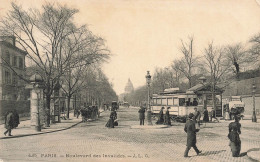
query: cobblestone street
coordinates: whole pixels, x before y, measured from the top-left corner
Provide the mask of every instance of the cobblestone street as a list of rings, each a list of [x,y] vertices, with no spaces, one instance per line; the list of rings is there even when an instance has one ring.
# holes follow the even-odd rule
[[[229,121],[220,121],[220,123],[207,123],[206,127],[203,124],[200,131],[197,135],[197,146],[203,152],[198,157],[193,149],[190,150],[188,159],[183,157],[186,141],[186,135],[183,129],[185,123],[172,123],[172,127],[157,129],[132,129],[130,126],[139,125],[137,109],[120,107],[118,112],[119,126],[113,129],[106,128],[105,125],[108,119],[109,111],[103,112],[98,120],[92,122],[82,123],[70,129],[53,133],[17,138],[13,138],[1,140],[0,145],[1,150],[0,155],[1,159],[5,161],[66,161],[155,161],[159,160],[166,161],[255,161],[246,155],[250,151],[260,149],[260,127],[259,123],[253,123],[248,120],[242,120],[242,136],[241,134],[242,147],[241,152],[243,156],[236,158],[232,157],[227,138]]]

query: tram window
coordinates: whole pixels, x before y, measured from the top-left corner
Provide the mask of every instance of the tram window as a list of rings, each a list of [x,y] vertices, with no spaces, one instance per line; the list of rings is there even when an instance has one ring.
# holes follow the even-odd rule
[[[184,106],[185,104],[185,98],[179,98],[179,106]]]
[[[174,98],[174,105],[179,105],[179,101],[178,98]]]
[[[162,103],[161,104],[161,99],[159,98],[157,98],[157,102],[156,102],[159,107]]]
[[[173,105],[173,98],[169,98],[167,99],[168,101],[168,105]]]
[[[167,105],[167,98],[162,98],[162,105]]]
[[[195,98],[193,98],[193,106],[197,106],[198,104],[197,99]]]
[[[156,100],[156,98],[154,98],[153,101],[153,105],[157,105]]]

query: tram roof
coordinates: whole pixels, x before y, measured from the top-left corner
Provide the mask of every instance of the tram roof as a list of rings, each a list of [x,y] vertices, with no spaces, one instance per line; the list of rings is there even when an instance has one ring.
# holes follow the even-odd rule
[[[211,91],[211,84],[209,83],[203,83],[205,84],[200,83],[192,87],[185,92],[189,93],[193,93],[192,92],[196,94],[204,91]],[[217,86],[215,86],[215,92],[219,93],[223,93],[223,90]]]

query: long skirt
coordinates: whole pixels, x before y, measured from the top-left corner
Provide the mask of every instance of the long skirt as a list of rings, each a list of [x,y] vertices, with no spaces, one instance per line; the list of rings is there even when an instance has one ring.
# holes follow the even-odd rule
[[[241,149],[241,142],[236,143],[234,142],[230,142],[231,152],[232,150],[232,156],[235,157],[239,157]]]
[[[114,128],[114,120],[110,118],[106,124],[106,127],[110,128]]]

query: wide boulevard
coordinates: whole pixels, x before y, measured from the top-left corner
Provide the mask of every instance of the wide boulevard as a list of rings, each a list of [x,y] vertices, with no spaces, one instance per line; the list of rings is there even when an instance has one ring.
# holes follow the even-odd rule
[[[260,141],[259,136],[260,128],[257,122],[254,126],[250,120],[241,120],[242,128],[241,140],[242,142],[241,157],[235,158],[232,157],[227,136],[228,132],[228,125],[231,121],[221,121],[218,123],[208,123],[201,126],[201,129],[197,135],[197,146],[203,152],[198,157],[193,149],[190,150],[188,158],[184,158],[183,155],[186,145],[186,134],[183,129],[184,123],[173,123],[171,127],[155,129],[150,129],[145,126],[141,130],[138,126],[138,108],[131,107],[129,108],[121,107],[118,111],[119,126],[114,128],[106,128],[105,125],[109,116],[109,111],[102,112],[100,118],[96,121],[81,123],[70,129],[58,132],[39,135],[16,138],[5,139],[0,141],[0,158],[4,161],[254,161],[246,154],[252,150],[260,148]]]

